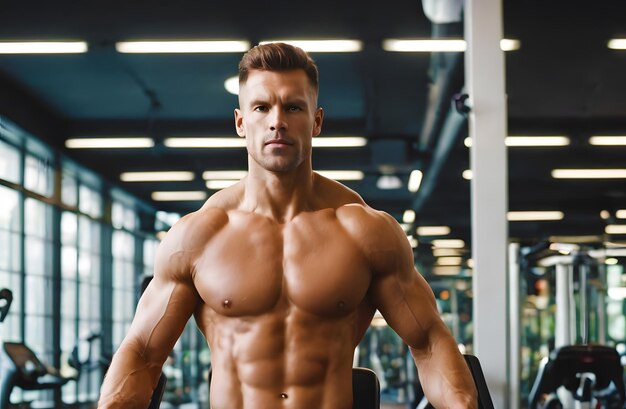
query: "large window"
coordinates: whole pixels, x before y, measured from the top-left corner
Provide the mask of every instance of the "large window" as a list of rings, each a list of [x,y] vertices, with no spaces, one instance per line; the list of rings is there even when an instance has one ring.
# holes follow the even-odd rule
[[[124,229],[133,228],[137,225],[136,212],[120,203],[114,202],[112,209],[112,225],[117,228],[113,231],[112,240],[113,268],[112,280],[113,294],[113,319],[112,340],[115,347],[119,346],[130,326],[135,310],[138,293],[139,269],[136,268],[136,239],[134,234]]]
[[[60,395],[64,404],[89,403],[97,400],[102,379],[103,369],[97,362],[103,350],[115,349],[123,339],[134,316],[141,274],[152,275],[155,251],[158,244],[155,238],[140,231],[137,207],[146,212],[155,213],[150,207],[118,189],[107,186],[100,176],[67,159],[60,156],[42,142],[0,117],[0,288],[9,288],[13,293],[13,305],[1,328],[3,340],[23,342],[46,364],[59,369],[64,376],[77,374],[68,363],[76,346],[80,361],[86,361],[91,345],[91,361],[83,365],[77,382],[66,383]],[[30,401],[32,407],[62,407],[53,391],[24,391],[15,387],[11,397],[13,403]],[[195,374],[195,356],[196,344],[190,339],[179,344],[177,350],[184,358],[181,369],[186,374],[172,383],[187,389],[194,384],[188,374]]]
[[[0,185],[0,288],[9,288],[13,293],[13,303],[10,309],[9,314],[2,325],[4,339],[8,341],[20,341],[22,330],[20,317],[21,313],[21,296],[22,282],[20,218],[20,194],[16,191]]]

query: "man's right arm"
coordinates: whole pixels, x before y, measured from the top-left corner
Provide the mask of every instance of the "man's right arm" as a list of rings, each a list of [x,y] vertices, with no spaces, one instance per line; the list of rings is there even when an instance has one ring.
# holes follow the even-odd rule
[[[141,297],[130,329],[114,356],[103,383],[98,407],[103,409],[124,408],[146,408],[160,376],[162,366],[195,309],[199,299],[193,283],[192,272],[194,249],[189,247],[189,221],[183,219],[172,228],[157,250],[154,277]],[[202,247],[200,243],[194,243],[196,247]]]

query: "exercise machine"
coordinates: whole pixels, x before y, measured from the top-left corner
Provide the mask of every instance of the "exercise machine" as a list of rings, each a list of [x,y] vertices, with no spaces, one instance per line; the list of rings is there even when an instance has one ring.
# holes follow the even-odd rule
[[[623,369],[619,354],[615,348],[606,345],[606,267],[604,261],[615,249],[607,249],[599,245],[549,242],[544,242],[518,250],[519,264],[528,281],[535,277],[554,287],[554,296],[556,308],[554,316],[554,338],[549,343],[551,351],[539,363],[536,376],[528,397],[529,409],[588,408],[622,409],[625,399]],[[549,294],[549,287],[542,296],[547,301]]]
[[[22,343],[10,342],[3,342],[0,352],[0,409],[8,409],[10,406],[10,399],[11,393],[16,386],[24,390],[34,390],[57,389],[73,379],[60,376],[57,371],[46,366],[38,359],[34,352]],[[8,313],[13,298],[10,290],[3,288],[0,292],[0,323],[4,321]]]

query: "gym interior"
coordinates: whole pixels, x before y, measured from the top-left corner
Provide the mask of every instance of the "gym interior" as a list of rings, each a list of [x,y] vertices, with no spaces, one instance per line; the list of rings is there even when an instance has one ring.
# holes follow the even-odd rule
[[[238,181],[246,172],[246,147],[234,132],[233,109],[237,107],[237,64],[244,52],[262,41],[290,41],[310,52],[320,70],[320,104],[326,112],[322,135],[313,140],[313,169],[357,191],[369,205],[393,215],[404,229],[414,253],[416,267],[432,287],[440,314],[465,355],[478,357],[481,372],[475,373],[485,408],[624,408],[623,366],[626,362],[626,96],[626,3],[610,0],[599,4],[565,1],[388,1],[377,4],[320,1],[303,5],[177,2],[168,6],[151,2],[86,4],[64,1],[11,2],[0,13],[0,408],[95,408],[106,367],[130,325],[144,284],[152,277],[155,251],[166,232],[181,216],[198,209],[211,194]],[[381,408],[427,408],[408,348],[377,314],[355,353],[354,366],[373,369]],[[191,319],[163,367],[164,384],[156,408],[208,408],[211,350]]]

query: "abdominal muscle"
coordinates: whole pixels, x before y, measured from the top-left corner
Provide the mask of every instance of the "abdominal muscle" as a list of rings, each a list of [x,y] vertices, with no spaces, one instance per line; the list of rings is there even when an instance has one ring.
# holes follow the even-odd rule
[[[284,306],[264,315],[249,317],[225,317],[205,306],[196,317],[207,339],[211,350],[212,374],[210,397],[212,409],[269,409],[281,408],[308,409],[350,409],[352,405],[351,371],[356,329],[355,313],[335,318],[317,317],[284,302]]]

